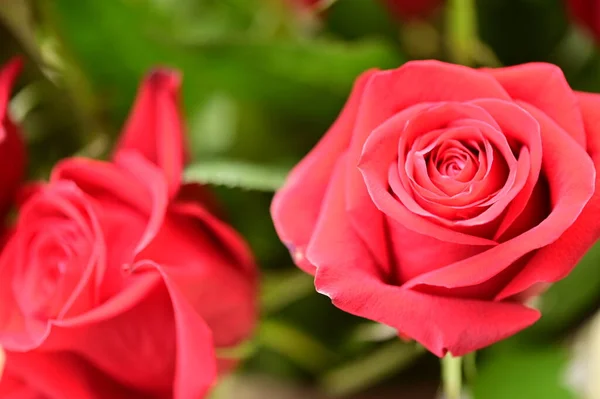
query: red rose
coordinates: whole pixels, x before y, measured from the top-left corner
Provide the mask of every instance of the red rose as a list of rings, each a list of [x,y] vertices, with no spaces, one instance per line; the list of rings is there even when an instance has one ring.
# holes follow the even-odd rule
[[[600,160],[600,96],[572,92],[559,68],[546,64],[531,64],[493,70],[478,70],[432,61],[411,62],[393,71],[369,71],[359,78],[347,104],[336,123],[316,147],[292,172],[274,200],[271,211],[279,236],[288,245],[298,266],[315,276],[316,290],[330,297],[335,305],[347,312],[387,324],[442,357],[447,351],[458,356],[491,344],[535,323],[540,314],[521,302],[547,284],[565,277],[600,235],[600,226],[596,220],[600,210],[600,195],[594,194],[596,165]]]
[[[21,60],[15,59],[7,64],[0,72],[0,161],[1,165],[0,182],[0,217],[4,216],[8,210],[12,202],[15,193],[23,178],[25,167],[25,150],[20,133],[8,114],[8,104],[13,83],[21,69],[22,65]]]
[[[600,0],[567,0],[567,6],[575,21],[579,23],[591,33],[596,39],[600,39]]]
[[[145,397],[201,399],[213,383],[218,370],[213,349],[234,346],[249,335],[255,320],[255,266],[246,245],[233,230],[208,212],[198,200],[193,186],[180,186],[183,163],[183,133],[178,110],[179,77],[171,71],[155,71],[145,81],[113,161],[107,162],[78,158],[64,160],[54,168],[49,182],[31,193],[19,211],[19,220],[0,260],[0,345],[8,350],[8,370],[15,352],[26,352],[23,356],[33,354],[28,367],[16,368],[17,379],[27,381],[41,376],[20,375],[45,366],[34,363],[49,361],[38,353],[65,353],[89,364],[94,373],[105,376]],[[110,394],[98,388],[90,398],[113,398]],[[225,361],[218,368],[222,370],[230,363]]]

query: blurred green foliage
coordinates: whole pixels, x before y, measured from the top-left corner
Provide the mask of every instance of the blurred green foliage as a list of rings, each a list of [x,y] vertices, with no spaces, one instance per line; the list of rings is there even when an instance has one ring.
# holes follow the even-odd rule
[[[439,375],[437,360],[411,344],[401,342],[390,331],[336,310],[327,299],[313,291],[312,279],[294,268],[288,253],[276,237],[268,211],[273,192],[291,166],[304,156],[334,121],[357,75],[370,68],[392,68],[416,56],[421,47],[439,59],[453,57],[446,44],[454,39],[467,46],[474,64],[511,64],[533,61],[550,61],[560,65],[575,88],[600,92],[600,52],[586,35],[568,23],[562,0],[478,0],[456,17],[477,16],[477,25],[455,25],[441,14],[422,24],[403,23],[390,16],[379,2],[372,0],[338,0],[320,16],[296,13],[285,0],[4,0],[0,5],[0,56],[3,61],[16,54],[25,54],[30,61],[12,106],[25,129],[31,154],[31,177],[44,177],[57,159],[77,153],[98,157],[106,156],[128,113],[142,74],[158,64],[180,69],[184,75],[183,95],[192,161],[186,178],[218,185],[215,190],[224,203],[231,223],[249,240],[263,271],[262,322],[248,353],[243,373],[276,376],[293,385],[303,382],[331,395],[347,396],[381,383],[437,387]],[[473,392],[476,399],[515,398],[571,399],[559,375],[569,359],[563,345],[565,338],[596,310],[600,301],[600,247],[590,252],[570,277],[552,287],[539,301],[545,316],[536,326],[480,354]]]

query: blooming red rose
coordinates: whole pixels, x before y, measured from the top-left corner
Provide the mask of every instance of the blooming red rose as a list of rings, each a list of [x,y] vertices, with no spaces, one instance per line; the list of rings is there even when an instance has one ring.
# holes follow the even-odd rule
[[[20,60],[16,59],[7,64],[0,72],[0,167],[2,171],[0,174],[0,218],[5,215],[11,204],[15,193],[23,177],[25,168],[25,149],[18,129],[11,119],[8,112],[8,104],[13,83],[21,69],[22,64]]]
[[[225,360],[217,366],[214,349],[234,346],[249,335],[255,320],[255,266],[246,245],[234,231],[207,211],[197,197],[198,189],[180,183],[183,164],[183,134],[178,108],[179,76],[173,72],[160,70],[148,75],[112,162],[75,158],[64,160],[54,168],[49,182],[31,193],[19,210],[19,219],[0,259],[0,343],[8,352],[8,370],[17,351],[33,357],[27,359],[27,367],[16,367],[11,376],[22,382],[39,378],[23,374],[52,362],[38,353],[65,353],[90,365],[91,370],[144,397],[191,399],[202,398],[214,381],[216,373],[231,364]],[[109,391],[98,390],[93,398],[113,398]]]
[[[392,326],[403,336],[412,337],[440,357],[448,351],[458,356],[496,342],[534,323],[540,314],[521,302],[547,284],[565,277],[599,236],[600,197],[595,191],[595,166],[600,160],[600,96],[573,92],[557,67],[541,63],[491,70],[478,70],[432,61],[411,62],[394,71],[368,71],[358,79],[350,98],[335,124],[308,156],[296,166],[273,201],[272,213],[278,234],[289,247],[298,266],[315,276],[316,290],[330,297],[336,306],[348,312]]]
[[[574,20],[580,24],[592,34],[596,39],[600,39],[600,0],[566,0],[568,8]]]

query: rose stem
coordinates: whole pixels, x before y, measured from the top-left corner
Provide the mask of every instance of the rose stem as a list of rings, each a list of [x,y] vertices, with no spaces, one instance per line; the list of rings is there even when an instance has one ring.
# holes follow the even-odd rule
[[[442,380],[445,399],[461,399],[462,395],[461,393],[462,389],[462,358],[453,356],[448,352],[446,356],[441,360],[442,370]]]

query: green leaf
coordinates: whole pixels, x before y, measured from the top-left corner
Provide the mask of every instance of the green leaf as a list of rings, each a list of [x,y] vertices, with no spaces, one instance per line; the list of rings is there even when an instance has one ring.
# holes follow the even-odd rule
[[[345,364],[340,367],[329,372],[323,376],[322,382],[322,386],[325,391],[331,395],[338,396],[345,396],[362,391],[373,386],[386,378],[390,377],[412,364],[421,354],[425,353],[424,348],[413,344],[408,344],[398,339],[391,342],[384,344],[374,351],[352,362]]]
[[[568,357],[565,349],[557,347],[547,347],[542,349],[521,349],[517,351],[496,352],[495,356],[487,359],[478,370],[478,374],[473,387],[473,393],[474,399],[531,399],[535,398],[552,399],[575,399],[575,395],[566,387],[567,361]]]
[[[282,186],[288,171],[286,168],[258,165],[240,161],[207,161],[193,164],[187,168],[184,174],[184,180],[187,182],[194,182],[204,184],[220,185],[235,188],[270,192],[275,191]]]

